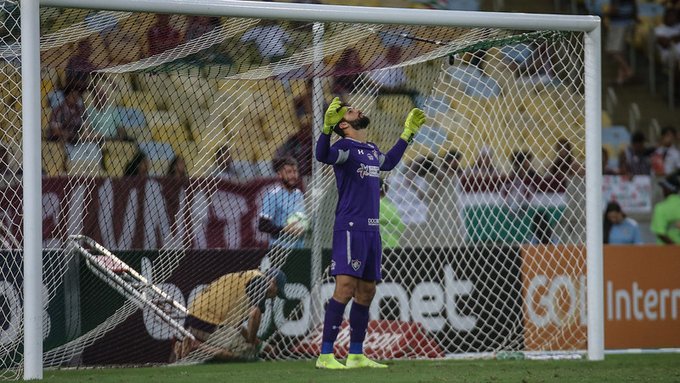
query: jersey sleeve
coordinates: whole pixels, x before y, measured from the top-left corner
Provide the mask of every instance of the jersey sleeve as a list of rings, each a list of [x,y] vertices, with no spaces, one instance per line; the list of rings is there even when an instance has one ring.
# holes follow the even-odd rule
[[[408,146],[407,142],[401,139],[398,139],[394,146],[390,149],[387,153],[379,155],[380,165],[380,170],[384,171],[388,171],[394,169],[401,159],[405,151]]]
[[[331,134],[321,134],[318,139],[316,145],[316,159],[321,162],[326,164],[333,165],[341,164],[347,161],[349,157],[349,147],[348,149],[342,139],[331,146],[330,144]]]
[[[275,202],[274,193],[270,192],[263,197],[262,203],[262,207],[259,216],[268,219],[273,220],[275,215]]]

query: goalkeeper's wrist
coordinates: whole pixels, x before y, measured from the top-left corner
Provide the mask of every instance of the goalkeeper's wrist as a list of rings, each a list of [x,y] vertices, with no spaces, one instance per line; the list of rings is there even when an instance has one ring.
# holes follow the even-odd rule
[[[409,130],[406,129],[401,133],[400,138],[402,139],[408,143],[410,144],[413,140],[413,138],[415,135],[415,133]]]
[[[322,130],[322,133],[328,135],[332,134],[333,130],[333,126],[327,126],[325,124]]]

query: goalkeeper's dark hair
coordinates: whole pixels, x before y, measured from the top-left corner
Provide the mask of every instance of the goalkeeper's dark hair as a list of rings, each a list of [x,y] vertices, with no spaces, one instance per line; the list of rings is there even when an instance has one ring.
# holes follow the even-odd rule
[[[285,157],[279,157],[272,160],[272,164],[274,172],[279,172],[283,167],[288,166],[293,166],[298,167],[298,163],[296,159],[292,157],[288,156],[283,156]]]
[[[340,123],[338,123],[333,127],[333,131],[341,137],[344,138],[345,136],[345,134],[343,130],[339,127]],[[343,119],[342,121],[344,121]]]

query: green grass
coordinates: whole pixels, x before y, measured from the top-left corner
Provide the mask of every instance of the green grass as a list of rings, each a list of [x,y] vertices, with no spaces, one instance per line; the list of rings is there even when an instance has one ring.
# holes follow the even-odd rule
[[[391,383],[444,382],[651,382],[680,382],[680,354],[640,354],[634,355],[617,355],[607,356],[604,362],[596,362],[567,360],[563,361],[497,361],[493,360],[439,361],[403,361],[389,362],[390,368],[386,370],[368,370],[328,371],[316,370],[312,361],[263,362],[243,363],[211,364],[182,367],[124,368],[110,369],[58,370],[44,371],[44,382],[103,382],[129,383],[238,382],[304,383],[323,382],[359,383],[364,382],[376,383],[385,382]]]

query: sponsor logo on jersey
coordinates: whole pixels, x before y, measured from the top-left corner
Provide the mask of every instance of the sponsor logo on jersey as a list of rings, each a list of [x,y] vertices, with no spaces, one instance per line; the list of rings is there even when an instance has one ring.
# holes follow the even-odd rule
[[[379,177],[379,174],[380,170],[379,166],[368,165],[364,164],[360,164],[360,166],[357,170],[357,172],[362,179],[366,176],[373,177]]]
[[[368,218],[368,225],[371,226],[379,226],[379,219],[377,218]]]

